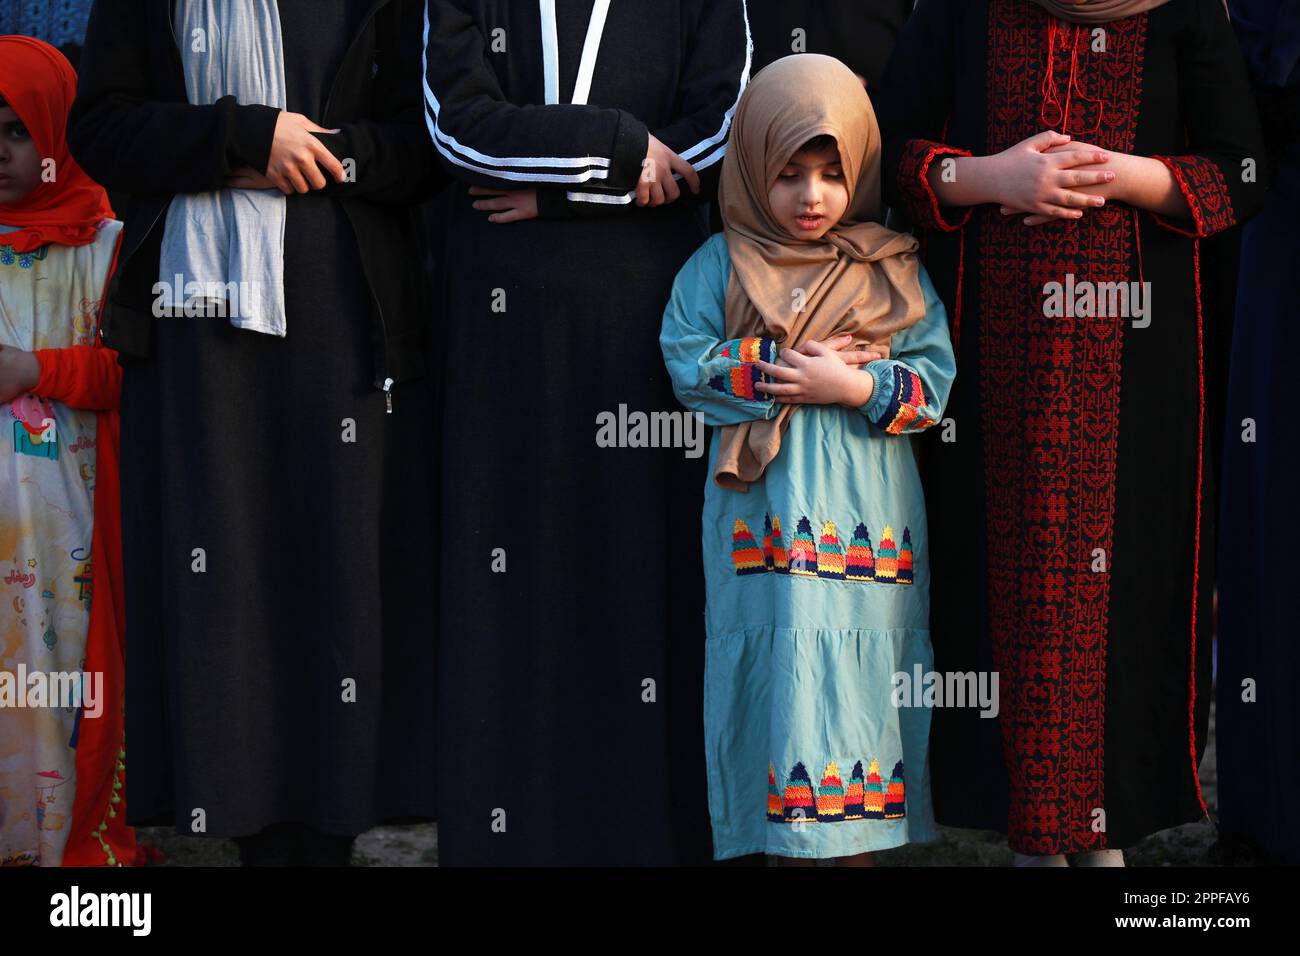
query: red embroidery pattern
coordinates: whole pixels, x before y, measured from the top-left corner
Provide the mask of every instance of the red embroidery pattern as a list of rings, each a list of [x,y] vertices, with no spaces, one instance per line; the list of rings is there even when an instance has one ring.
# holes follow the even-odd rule
[[[906,142],[899,167],[898,182],[900,191],[906,202],[909,215],[919,227],[947,231],[955,231],[965,226],[973,212],[973,208],[967,208],[958,222],[950,223],[944,219],[938,200],[928,181],[929,167],[937,155],[960,156],[971,156],[969,151],[921,139],[914,139]]]
[[[1158,223],[1178,233],[1195,238],[1207,237],[1235,225],[1236,218],[1227,184],[1220,167],[1209,158],[1198,156],[1155,156],[1171,170],[1190,209],[1196,226],[1196,232],[1190,232],[1171,221],[1158,215],[1153,216]]]
[[[1010,784],[1009,838],[1012,849],[1025,853],[1075,852],[1106,847],[1105,835],[1092,831],[1095,810],[1103,808],[1105,684],[1109,575],[1092,571],[1098,553],[1110,563],[1112,550],[1123,319],[1116,317],[1045,318],[1044,285],[1073,272],[1078,280],[1128,282],[1134,247],[1133,219],[1118,205],[1089,212],[1083,219],[1030,228],[988,206],[981,210],[982,263],[979,340],[988,532],[989,612],[995,662],[1000,672],[1003,740]],[[1061,27],[1038,6],[1016,0],[989,0],[988,152],[1000,151],[1040,131],[1043,108],[1060,113],[1060,128],[1107,149],[1132,152],[1141,97],[1147,19],[1144,14],[1108,24],[1106,53],[1092,53],[1087,32]]]

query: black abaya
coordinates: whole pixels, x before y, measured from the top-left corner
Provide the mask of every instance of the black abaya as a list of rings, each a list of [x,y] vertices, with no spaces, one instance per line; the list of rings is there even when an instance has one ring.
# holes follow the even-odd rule
[[[683,448],[599,447],[598,414],[678,410],[657,344],[662,312],[678,269],[705,237],[689,197],[657,210],[590,199],[619,200],[645,155],[646,128],[709,174],[715,170],[747,68],[746,26],[739,0],[658,4],[652,17],[626,4],[609,6],[588,106],[570,105],[593,2],[557,2],[559,104],[545,107],[538,5],[461,0],[430,4],[430,118],[450,174],[505,188],[529,186],[559,167],[572,185],[543,185],[545,214],[580,217],[496,225],[474,209],[463,185],[456,190],[442,281],[447,326],[442,348],[442,565],[439,661],[439,856],[445,864],[660,864],[708,861],[710,854],[702,724],[704,609],[700,517],[705,458],[687,458]],[[501,28],[509,49],[493,52],[490,38]]]
[[[426,385],[413,381],[395,393],[391,415],[373,381],[370,295],[349,220],[335,199],[309,193],[288,198],[284,267],[288,333],[284,340],[231,327],[225,319],[157,319],[151,360],[126,368],[122,402],[124,526],[128,635],[128,816],[136,824],[174,819],[179,830],[223,836],[248,835],[276,822],[295,821],[334,834],[354,835],[388,818],[433,817],[432,653],[431,536]],[[334,75],[370,4],[364,0],[280,0],[288,110],[321,117]]]

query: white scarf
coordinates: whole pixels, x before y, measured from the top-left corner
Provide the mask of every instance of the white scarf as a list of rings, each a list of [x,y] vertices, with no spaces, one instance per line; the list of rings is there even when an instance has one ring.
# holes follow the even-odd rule
[[[222,302],[233,326],[283,337],[287,332],[283,276],[286,197],[277,190],[222,189],[214,192],[177,194],[167,214],[160,259],[160,281],[167,307],[176,315],[184,313],[185,303],[196,298]],[[283,46],[277,0],[177,0],[175,26],[189,102],[206,106],[232,94],[240,104],[260,104],[286,110]]]

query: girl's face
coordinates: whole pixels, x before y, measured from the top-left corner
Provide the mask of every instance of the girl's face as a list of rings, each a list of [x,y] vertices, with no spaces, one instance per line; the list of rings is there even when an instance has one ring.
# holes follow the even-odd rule
[[[849,194],[837,147],[833,144],[819,151],[798,151],[790,159],[769,190],[769,204],[772,212],[783,229],[794,238],[811,241],[821,240],[842,218],[849,204]]]
[[[42,167],[37,147],[25,126],[11,107],[7,105],[0,106],[0,204],[15,204],[21,202],[40,184]]]

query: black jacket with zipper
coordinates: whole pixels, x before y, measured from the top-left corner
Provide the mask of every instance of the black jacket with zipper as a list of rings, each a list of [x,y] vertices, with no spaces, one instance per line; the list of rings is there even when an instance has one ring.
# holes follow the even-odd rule
[[[217,191],[238,166],[266,170],[279,111],[269,106],[239,103],[230,95],[210,105],[190,105],[173,26],[174,0],[96,0],[90,18],[79,76],[78,93],[67,124],[70,151],[89,175],[106,187],[129,194],[121,252],[107,296],[101,328],[102,339],[127,361],[149,357],[155,292],[165,212],[176,193]],[[372,298],[376,388],[422,376],[430,300],[419,265],[415,228],[409,206],[430,196],[439,183],[438,166],[422,116],[422,0],[374,0],[332,83],[324,116],[309,118],[339,134],[315,134],[337,157],[355,161],[355,181],[328,184],[322,192],[339,200],[352,226]]]

